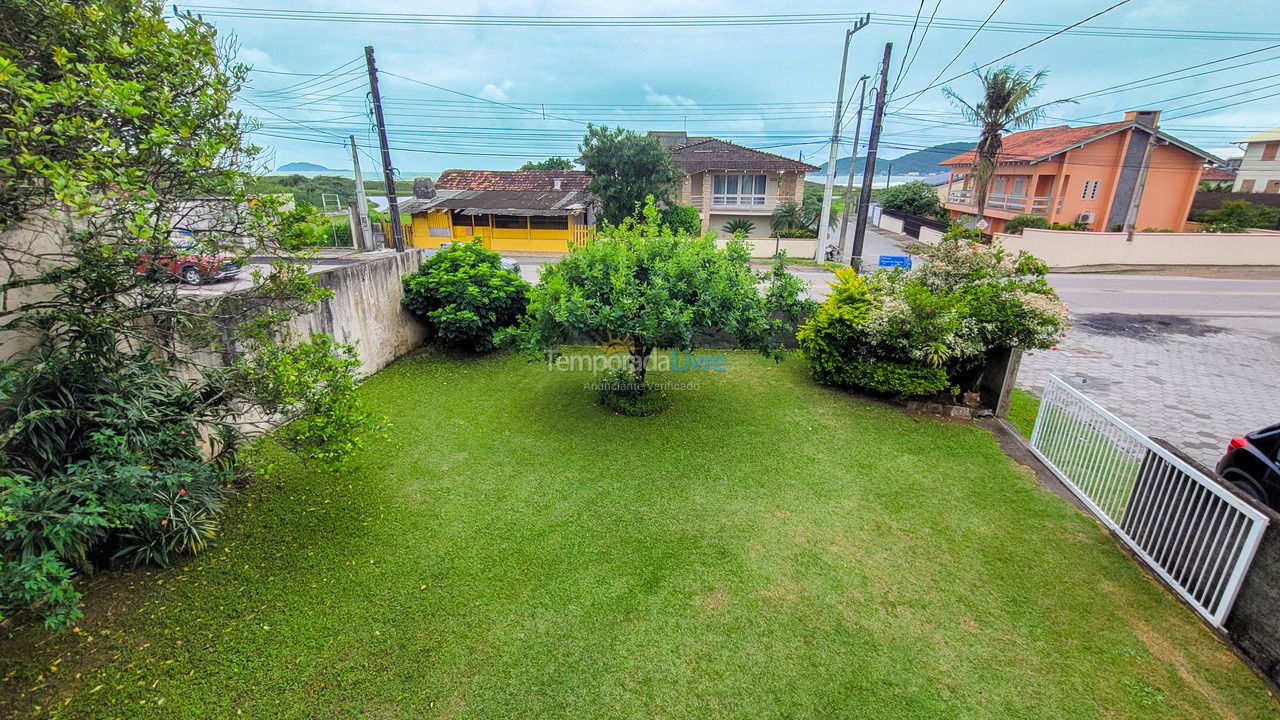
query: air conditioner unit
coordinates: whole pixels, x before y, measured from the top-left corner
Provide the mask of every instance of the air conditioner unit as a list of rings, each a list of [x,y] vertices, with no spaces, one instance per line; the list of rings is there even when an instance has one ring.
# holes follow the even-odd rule
[[[1077,221],[1082,224],[1091,225],[1095,219],[1095,213],[1092,211],[1086,211],[1079,214]]]

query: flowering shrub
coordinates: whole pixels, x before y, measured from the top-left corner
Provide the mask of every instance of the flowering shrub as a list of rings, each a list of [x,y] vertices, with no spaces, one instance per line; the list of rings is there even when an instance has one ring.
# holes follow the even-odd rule
[[[1047,266],[1024,252],[1013,254],[1000,247],[980,244],[978,232],[952,227],[938,243],[922,250],[924,262],[912,271],[880,271],[864,277],[840,268],[830,296],[811,320],[798,333],[799,346],[818,381],[894,396],[921,396],[971,388],[990,352],[1008,348],[1052,348],[1067,326],[1066,308],[1046,282]]]

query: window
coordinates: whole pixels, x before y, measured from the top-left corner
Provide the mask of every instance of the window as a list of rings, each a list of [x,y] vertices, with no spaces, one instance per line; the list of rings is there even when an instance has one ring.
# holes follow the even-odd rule
[[[762,174],[747,174],[743,175],[713,175],[713,193],[712,204],[716,206],[732,205],[761,206],[765,205],[765,196],[767,184],[767,177]]]
[[[1086,180],[1082,188],[1081,199],[1088,200],[1096,199],[1097,193],[1100,180]]]
[[[1241,181],[1239,191],[1243,193],[1253,193],[1255,189],[1255,179],[1246,179]]]
[[[466,215],[463,211],[457,210],[452,211],[452,222],[455,227],[463,226],[467,227],[471,226],[486,227],[489,225],[489,215]]]
[[[1263,147],[1261,161],[1273,161],[1277,159],[1277,155],[1280,154],[1280,142],[1268,142]]]
[[[494,227],[502,229],[526,229],[528,226],[528,218],[524,216],[495,215],[493,218]]]
[[[1013,182],[1012,194],[1016,196],[1023,196],[1025,193],[1025,178],[1017,177]]]
[[[546,216],[542,217],[536,216],[531,216],[529,220],[531,229],[550,230],[568,230],[568,220],[567,216]]]
[[[1266,185],[1264,192],[1271,194],[1280,194],[1280,180],[1269,180]]]

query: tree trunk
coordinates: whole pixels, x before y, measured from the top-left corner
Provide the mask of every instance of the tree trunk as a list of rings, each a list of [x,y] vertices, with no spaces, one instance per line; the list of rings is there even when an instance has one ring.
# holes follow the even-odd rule
[[[632,362],[637,382],[642,390],[646,378],[648,358],[651,352],[651,347],[638,346],[632,354]]]
[[[1001,136],[997,133],[993,136],[985,136],[981,138],[979,143],[975,150],[975,160],[972,166],[971,171],[975,182],[977,215],[979,220],[984,220],[988,196],[989,186],[995,170],[997,156],[1001,147]]]

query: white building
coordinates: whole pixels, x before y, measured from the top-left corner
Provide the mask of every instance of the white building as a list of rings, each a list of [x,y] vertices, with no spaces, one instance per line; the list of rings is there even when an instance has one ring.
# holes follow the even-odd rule
[[[1245,152],[1236,175],[1233,192],[1254,193],[1280,193],[1280,126],[1234,142],[1245,147]]]

